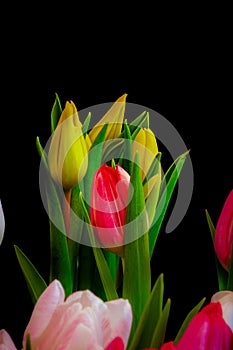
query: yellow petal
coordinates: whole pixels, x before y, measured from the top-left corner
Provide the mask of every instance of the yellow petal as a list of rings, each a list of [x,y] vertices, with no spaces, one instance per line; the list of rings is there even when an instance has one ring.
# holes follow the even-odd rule
[[[92,129],[89,133],[89,136],[92,143],[93,143],[98,134],[106,123],[108,123],[109,124],[106,132],[105,140],[113,139],[118,137],[120,135],[124,117],[125,110],[125,106],[127,94],[123,94],[122,96],[118,98],[112,106],[106,113]]]

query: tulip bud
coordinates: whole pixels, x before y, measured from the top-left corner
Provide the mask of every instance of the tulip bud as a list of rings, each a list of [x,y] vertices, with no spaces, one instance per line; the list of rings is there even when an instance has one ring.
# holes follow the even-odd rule
[[[106,131],[105,140],[114,139],[118,137],[120,135],[122,127],[124,116],[125,109],[125,105],[127,94],[124,94],[120,97],[119,97],[109,110],[107,112],[99,121],[90,131],[88,134],[91,141],[93,143],[99,133],[102,129],[105,124],[109,124]]]
[[[143,181],[155,157],[158,153],[158,148],[156,139],[154,134],[151,129],[147,128],[142,128],[137,134],[134,140],[132,149],[133,153],[133,159],[136,152],[140,153],[139,154],[139,159],[140,163],[139,165],[141,169],[142,179]]]
[[[3,239],[5,228],[5,219],[1,203],[1,200],[0,202],[0,244],[1,244]]]
[[[216,254],[218,259],[224,268],[229,272],[232,251],[233,233],[233,190],[231,190],[225,202],[217,222],[216,228],[214,236],[214,245]]]
[[[94,227],[95,232],[100,245],[112,252],[121,256],[123,255],[124,233],[124,228],[126,209],[128,198],[128,192],[130,181],[130,176],[118,163],[115,168],[109,166],[104,163],[95,173],[92,185],[91,194],[91,198],[90,217],[91,223]]]
[[[52,136],[51,142],[48,154],[49,169],[54,180],[62,185],[65,191],[72,189],[84,176],[86,172],[88,163],[87,150],[87,146],[82,131],[82,125],[79,119],[77,110],[75,104],[67,101],[56,128]]]

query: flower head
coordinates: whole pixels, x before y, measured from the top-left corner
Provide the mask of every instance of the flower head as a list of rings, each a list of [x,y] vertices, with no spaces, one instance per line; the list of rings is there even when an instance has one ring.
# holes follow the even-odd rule
[[[225,269],[229,271],[232,251],[233,235],[233,190],[231,190],[226,199],[219,217],[218,220],[214,236],[214,245],[216,254],[220,262]]]
[[[163,344],[160,350],[195,350],[199,349],[206,350],[228,350],[233,348],[233,334],[232,319],[229,326],[226,307],[230,307],[232,313],[233,301],[233,292],[225,291],[223,292],[214,294],[209,304],[208,304],[192,318],[185,331],[177,344],[170,342]]]
[[[128,198],[128,192],[130,180],[129,174],[117,163],[116,168],[103,164],[96,172],[92,182],[91,199],[90,218],[98,239],[102,246],[119,255],[122,255],[123,251],[124,237],[124,232],[123,228],[125,221],[126,209]]]
[[[128,300],[119,298],[111,301],[105,302],[88,290],[74,292],[65,301],[65,295],[64,290],[61,284],[58,280],[54,280],[45,290],[38,299],[24,333],[23,344],[23,350],[26,350],[26,339],[28,334],[30,334],[32,349],[55,350],[55,349],[66,350],[76,349],[85,350],[89,349],[104,350],[116,349],[115,345],[121,345],[120,349],[124,350],[126,348],[130,332],[132,319],[132,311]]]
[[[69,102],[67,101],[56,128],[52,136],[51,142],[48,154],[48,161],[51,174],[55,181],[61,184],[65,190],[69,190],[75,186],[84,176],[86,172],[88,164],[87,151],[87,146],[82,130],[82,125],[79,119],[76,107],[73,101]]]

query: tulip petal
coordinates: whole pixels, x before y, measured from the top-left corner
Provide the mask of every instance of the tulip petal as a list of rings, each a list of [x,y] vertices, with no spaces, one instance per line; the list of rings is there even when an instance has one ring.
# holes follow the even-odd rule
[[[120,96],[107,112],[99,121],[90,131],[88,135],[92,143],[93,143],[98,134],[105,124],[109,124],[106,133],[105,140],[113,139],[117,138],[120,134],[123,122],[124,115],[125,109],[125,105],[127,94],[123,94],[121,97]]]
[[[104,350],[124,350],[125,348],[123,340],[119,337],[116,337],[116,338],[112,340],[109,344]]]
[[[214,294],[211,299],[211,302],[220,302],[221,304],[222,309],[223,317],[225,321],[231,329],[233,333],[233,292],[231,291],[219,291]]]
[[[176,350],[186,350],[209,349],[213,350],[226,349],[230,349],[233,344],[233,337],[232,333],[230,329],[226,324],[222,316],[222,312],[220,303],[210,303],[194,316],[183,335],[176,346]]]
[[[127,345],[129,337],[132,324],[132,309],[130,304],[128,300],[124,299],[118,299],[112,301],[106,302],[106,304],[108,308],[108,312],[112,330],[112,334],[111,337],[114,338],[118,336],[120,336],[122,339],[126,348],[126,344]],[[107,345],[106,343],[105,346]]]
[[[65,295],[64,290],[61,284],[58,280],[54,280],[45,290],[41,295],[38,300],[35,306],[28,324],[25,330],[24,335],[23,342],[25,343],[28,332],[32,341],[36,338],[40,336],[48,326],[48,325],[51,320],[52,316],[56,309],[58,305],[64,302]]]
[[[17,347],[16,349],[15,345],[7,331],[5,329],[1,329],[0,332],[0,350],[17,350]]]
[[[214,243],[216,254],[219,260],[225,269],[229,270],[230,266],[230,262],[232,249],[233,235],[233,231],[232,227],[233,221],[233,190],[231,190],[226,199],[221,212],[217,223],[215,232],[214,237]]]
[[[2,207],[1,200],[0,203],[0,246],[2,242],[5,229],[5,219]]]

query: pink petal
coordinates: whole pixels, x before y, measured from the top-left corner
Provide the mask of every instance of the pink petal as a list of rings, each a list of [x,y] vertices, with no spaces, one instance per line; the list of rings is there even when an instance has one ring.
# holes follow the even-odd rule
[[[130,304],[128,300],[122,299],[118,298],[120,299],[113,300],[105,303],[106,304],[108,308],[108,312],[111,325],[111,330],[112,336],[111,334],[111,339],[113,339],[118,336],[123,340],[125,347],[127,346],[132,324],[132,309]],[[105,342],[106,347],[108,343]]]
[[[103,347],[97,343],[95,336],[93,333],[92,329],[82,324],[79,324],[73,333],[72,337],[70,339],[67,344],[64,344],[63,347],[56,348],[56,350],[68,350],[66,349],[73,350],[103,350]],[[52,349],[47,349],[50,350],[54,350]]]
[[[23,340],[24,345],[25,343],[27,334],[30,333],[31,340],[32,340],[40,336],[47,327],[58,305],[64,302],[65,295],[64,290],[61,284],[58,280],[54,280],[45,290],[40,296],[35,306],[33,311],[29,322],[25,330]]]
[[[0,332],[0,350],[17,350],[14,344],[14,343],[11,338],[7,331],[5,329],[1,329]]]

